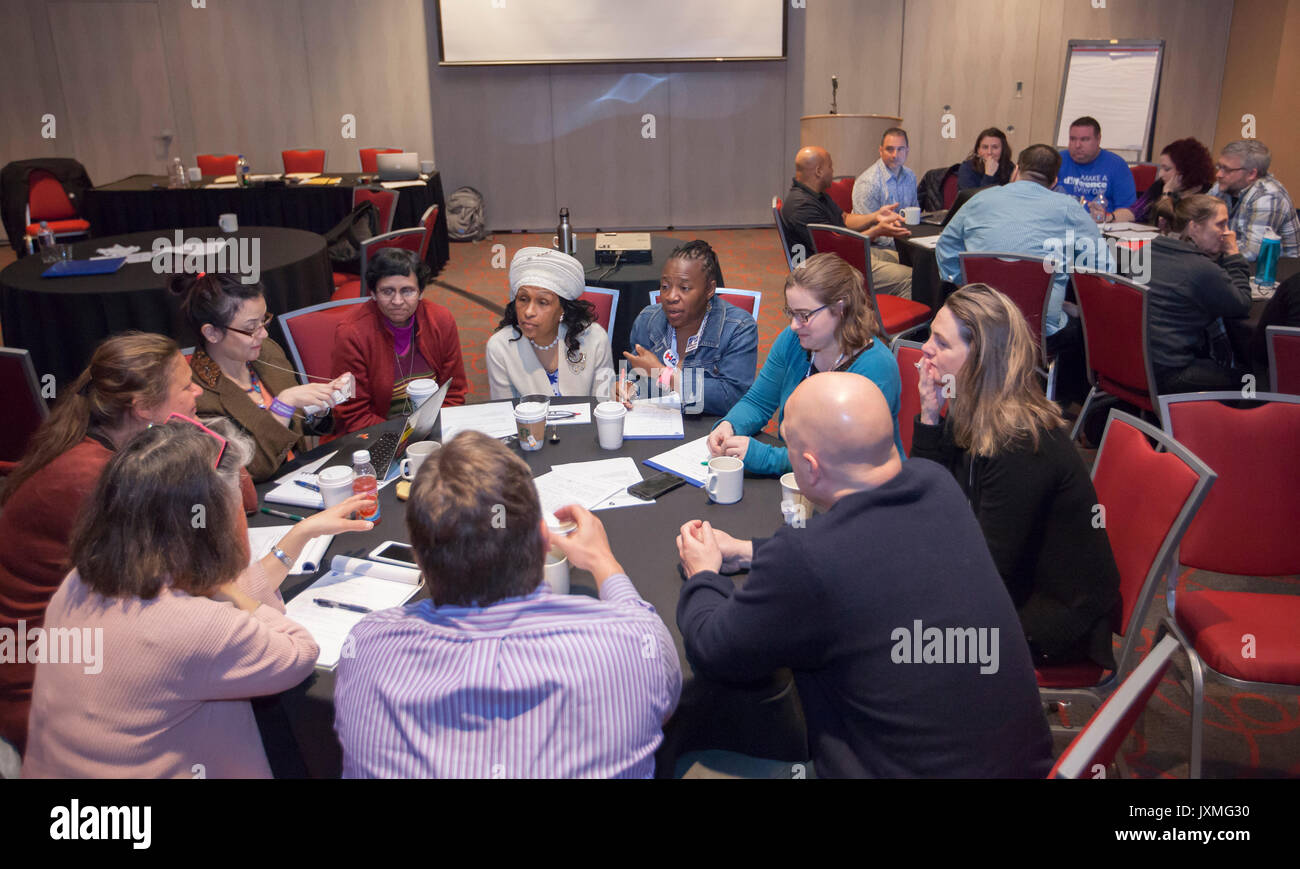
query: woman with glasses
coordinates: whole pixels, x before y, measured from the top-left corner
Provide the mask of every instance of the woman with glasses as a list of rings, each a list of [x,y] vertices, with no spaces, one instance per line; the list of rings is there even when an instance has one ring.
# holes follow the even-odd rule
[[[894,418],[895,444],[901,458],[904,454],[898,431],[901,383],[895,359],[885,344],[877,316],[866,294],[862,274],[835,254],[818,254],[807,259],[786,279],[784,314],[791,319],[791,326],[778,335],[752,387],[714,429],[707,440],[711,456],[729,455],[741,458],[751,473],[778,475],[792,470],[785,447],[765,444],[753,438],[777,412],[783,420],[785,401],[806,377],[825,371],[849,371],[871,379],[883,392]]]
[[[385,248],[368,262],[365,278],[372,300],[360,305],[336,328],[332,372],[336,378],[350,371],[355,377],[355,398],[335,408],[334,414],[341,432],[352,432],[413,411],[406,386],[414,379],[432,379],[439,385],[451,381],[443,406],[463,405],[468,390],[457,326],[449,309],[421,296],[429,277],[429,270],[413,252],[399,248]]]
[[[183,275],[172,279],[171,291],[182,296],[181,311],[203,342],[190,359],[193,378],[203,389],[196,405],[200,416],[227,416],[254,439],[254,452],[247,468],[254,481],[261,482],[271,477],[295,449],[308,449],[304,435],[328,433],[334,421],[329,416],[307,417],[304,407],[328,408],[334,403],[331,383],[298,384],[296,373],[281,347],[266,332],[271,320],[261,283],[244,284],[237,275],[201,274],[197,276]]]

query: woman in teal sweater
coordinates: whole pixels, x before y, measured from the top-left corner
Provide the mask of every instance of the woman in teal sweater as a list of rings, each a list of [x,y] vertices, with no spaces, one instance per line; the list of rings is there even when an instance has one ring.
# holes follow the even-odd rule
[[[791,326],[777,337],[755,382],[710,434],[708,444],[712,456],[728,455],[742,458],[746,470],[754,474],[779,475],[791,470],[786,447],[764,444],[752,438],[778,411],[783,421],[785,400],[806,377],[825,371],[850,371],[871,379],[883,392],[894,418],[895,444],[900,456],[905,458],[898,429],[901,384],[896,361],[883,340],[879,322],[867,296],[861,273],[834,254],[818,254],[805,261],[786,279],[784,312],[791,320]]]

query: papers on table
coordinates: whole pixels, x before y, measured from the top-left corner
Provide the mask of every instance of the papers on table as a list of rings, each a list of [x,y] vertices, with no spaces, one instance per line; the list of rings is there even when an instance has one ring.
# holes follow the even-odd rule
[[[624,417],[624,439],[655,439],[684,438],[684,430],[680,400],[675,395],[652,399],[644,399],[632,402],[633,408]]]
[[[126,246],[118,244],[108,248],[97,249],[98,256],[91,259],[108,258],[116,258],[118,257],[127,258],[140,251],[140,246]]]
[[[941,234],[935,234],[930,236],[918,237],[909,237],[906,241],[923,247],[933,249],[937,247]]]
[[[381,183],[384,188],[393,189],[424,186],[426,182],[422,180],[407,180],[403,181],[385,181]]]
[[[271,173],[253,174],[251,173],[247,176],[250,182],[263,182],[280,180],[284,177],[282,173]]]
[[[287,173],[285,177],[291,179],[302,181],[317,177],[322,173],[310,172],[296,172],[294,173]]]
[[[707,442],[708,436],[705,436],[681,445],[667,452],[659,454],[644,461],[645,465],[683,477],[689,483],[698,487],[704,487],[707,474],[707,464],[710,458]]]
[[[552,403],[549,408],[548,419],[548,425],[563,425],[591,423],[591,407],[588,403],[574,404],[558,404]],[[558,414],[575,413],[575,416],[567,418],[557,418]]]
[[[232,182],[228,183],[216,182],[205,185],[205,189],[233,189],[238,188],[239,184]]]
[[[319,509],[323,509],[324,503],[320,493],[296,484],[295,480],[316,484],[316,473],[331,459],[338,454],[335,450],[322,458],[276,479],[277,486],[264,496],[264,502]]]
[[[499,401],[482,404],[451,407],[444,407],[441,412],[442,438],[444,443],[462,431],[472,430],[482,432],[490,437],[503,438],[517,433],[512,401]]]
[[[251,554],[250,563],[256,562],[271,552],[272,548],[295,526],[289,525],[250,527],[248,533]],[[301,554],[289,572],[291,574],[313,574],[319,570],[326,551],[335,535],[323,535],[312,539],[304,548]]]
[[[131,254],[124,259],[127,264],[135,264],[149,262],[154,258],[154,254],[150,251],[142,251],[142,252]]]
[[[594,504],[583,504],[592,511],[632,506],[643,506],[653,503],[628,494],[626,490],[628,486],[641,482],[642,478],[634,460],[628,456],[587,462],[553,465],[551,474],[545,476],[557,475],[561,478],[579,476],[583,479],[593,481],[593,488],[607,488],[611,494],[596,500]],[[576,499],[571,499],[560,503],[574,503]]]
[[[330,185],[336,185],[342,182],[342,177],[316,176],[305,180],[300,183],[303,185],[323,186]]]
[[[332,669],[336,666],[342,654],[348,633],[369,613],[402,605],[415,595],[422,581],[419,572],[413,569],[336,555],[330,564],[330,572],[316,581],[286,605],[286,616],[308,630],[320,648],[317,666]]]

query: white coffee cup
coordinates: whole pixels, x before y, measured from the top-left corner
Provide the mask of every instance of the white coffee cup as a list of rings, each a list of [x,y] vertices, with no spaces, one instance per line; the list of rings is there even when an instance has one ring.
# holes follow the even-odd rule
[[[545,430],[551,397],[539,394],[522,396],[514,411],[520,448],[525,451],[537,451],[542,449],[545,444]]]
[[[219,226],[223,232],[232,233],[238,231],[238,219],[236,213],[224,213],[219,216]]]
[[[435,441],[424,441],[411,444],[407,447],[405,456],[400,463],[400,469],[401,477],[406,480],[413,480],[423,462],[440,449],[441,444]]]
[[[546,555],[544,571],[544,579],[554,594],[568,594],[570,585],[569,564],[563,552],[557,548],[552,548]]]
[[[420,171],[426,175],[432,174],[436,166],[433,160],[422,160],[420,163]]]
[[[812,515],[813,507],[811,503],[799,490],[795,475],[791,472],[783,475],[779,480],[782,488],[781,507],[786,524],[795,524],[794,520],[798,518],[805,522]],[[787,510],[787,504],[793,509]]]
[[[191,167],[187,169],[187,176],[189,181],[193,183],[201,181],[202,177],[201,169],[197,167]]]
[[[627,410],[621,402],[610,401],[598,403],[592,413],[596,424],[598,440],[600,447],[607,450],[616,450],[622,447],[624,433],[624,427]]]
[[[417,409],[430,397],[437,392],[438,386],[434,379],[420,378],[409,382],[407,386],[407,393],[412,402],[413,406]]]
[[[921,209],[916,206],[902,208],[903,219],[906,225],[914,226],[920,224]]]
[[[324,469],[317,476],[317,482],[325,507],[330,507],[341,503],[353,495],[353,482],[354,474],[351,468],[344,466],[333,466]]]
[[[729,456],[718,456],[709,461],[705,489],[715,503],[724,504],[732,504],[741,500],[743,493],[743,479],[744,465],[741,459]]]

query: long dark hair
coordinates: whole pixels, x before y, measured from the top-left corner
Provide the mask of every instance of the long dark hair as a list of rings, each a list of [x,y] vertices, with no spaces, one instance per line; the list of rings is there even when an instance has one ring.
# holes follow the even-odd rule
[[[984,174],[984,163],[979,154],[979,146],[982,140],[987,137],[993,137],[999,139],[1001,143],[1001,151],[996,176],[998,184],[1004,185],[1009,182],[1015,166],[1007,139],[1004,132],[998,128],[988,128],[980,132],[975,141],[971,154],[966,161],[982,178]]]
[[[89,431],[114,428],[120,425],[131,411],[137,398],[145,408],[162,404],[170,387],[169,367],[181,351],[175,341],[162,335],[131,331],[107,339],[96,348],[88,366],[70,385],[63,388],[63,395],[49,416],[31,438],[27,452],[0,489],[0,505],[4,504],[26,480],[84,439]]]
[[[581,358],[579,347],[579,337],[583,331],[595,321],[595,310],[592,304],[584,300],[569,300],[559,296],[563,313],[561,321],[566,328],[565,344],[567,361],[577,364]],[[511,341],[518,341],[524,336],[518,327],[518,319],[515,308],[515,301],[513,298],[505,307],[501,321],[497,325],[498,330],[507,327],[513,327],[515,334]]]

